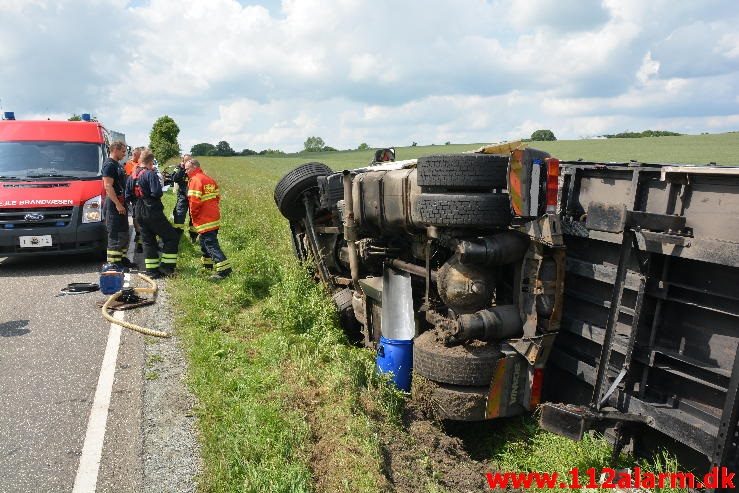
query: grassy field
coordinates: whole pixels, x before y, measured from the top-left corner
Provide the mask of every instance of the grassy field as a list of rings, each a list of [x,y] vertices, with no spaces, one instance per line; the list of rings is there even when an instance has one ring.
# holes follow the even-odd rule
[[[349,151],[282,157],[201,158],[204,169],[218,180],[222,191],[223,226],[219,235],[223,248],[234,264],[234,276],[216,285],[199,268],[199,249],[183,239],[180,252],[179,276],[169,283],[177,315],[177,327],[190,361],[189,383],[200,402],[197,412],[205,467],[199,479],[201,492],[410,491],[453,491],[433,460],[421,454],[405,465],[414,489],[400,488],[401,478],[389,479],[388,439],[413,447],[407,436],[408,424],[401,421],[404,397],[384,384],[374,373],[374,355],[369,351],[348,345],[339,327],[330,300],[291,256],[287,224],[275,208],[272,197],[274,185],[285,172],[304,161],[323,161],[335,170],[361,166],[370,161],[372,151]],[[608,446],[596,438],[579,444],[539,431],[529,419],[475,425],[458,433],[471,456],[488,468],[567,471],[571,466],[598,467],[607,464]],[[558,142],[536,144],[564,159],[584,158],[611,161],[634,159],[647,161],[739,164],[739,133],[714,136]],[[398,160],[434,153],[474,149],[478,144],[398,148]]]
[[[582,159],[586,161],[623,162],[631,160],[652,163],[708,164],[712,162],[722,165],[739,166],[739,131],[730,133],[691,136],[618,139],[567,140],[549,142],[530,142],[529,146],[544,150],[564,161]],[[281,169],[285,162],[294,164],[310,160],[316,160],[327,164],[336,170],[346,167],[356,167],[369,163],[375,151],[343,151],[334,152],[309,153],[296,156],[268,158],[259,156],[250,157],[250,162],[259,163],[267,159]],[[480,147],[483,143],[461,144],[409,147],[396,147],[396,159],[410,159],[436,153],[464,152]]]

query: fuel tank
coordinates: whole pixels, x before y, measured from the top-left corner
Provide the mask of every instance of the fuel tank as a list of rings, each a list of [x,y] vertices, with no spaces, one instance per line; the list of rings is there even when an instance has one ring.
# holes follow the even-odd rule
[[[382,235],[386,232],[414,232],[423,231],[425,227],[416,216],[413,205],[420,192],[416,179],[416,169],[400,169],[385,171],[370,171],[356,175],[353,180],[353,207],[355,219],[358,227],[364,231]]]

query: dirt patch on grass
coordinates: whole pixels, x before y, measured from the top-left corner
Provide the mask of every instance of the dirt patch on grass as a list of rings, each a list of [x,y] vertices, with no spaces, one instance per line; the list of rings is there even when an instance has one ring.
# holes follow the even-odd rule
[[[421,491],[475,492],[480,491],[487,487],[485,473],[490,470],[486,465],[471,458],[464,448],[462,440],[444,433],[441,423],[428,418],[424,411],[425,404],[411,400],[405,408],[402,426],[386,429],[381,438],[386,468],[385,472],[395,492],[401,493]]]
[[[460,438],[447,434],[440,423],[427,414],[430,410],[423,399],[411,399],[406,403],[400,422],[392,420],[380,407],[371,392],[364,393],[346,409],[347,401],[341,399],[321,382],[309,378],[291,387],[294,393],[290,399],[304,414],[310,428],[311,444],[307,461],[312,471],[317,492],[366,491],[356,481],[371,483],[374,490],[383,492],[414,493],[419,491],[438,492],[479,492],[488,487],[484,474],[490,470],[486,464],[471,458]],[[374,439],[367,439],[369,435],[374,435]]]

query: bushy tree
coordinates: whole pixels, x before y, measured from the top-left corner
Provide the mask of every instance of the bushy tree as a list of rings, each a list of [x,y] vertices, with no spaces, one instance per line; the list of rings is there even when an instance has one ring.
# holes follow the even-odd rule
[[[179,155],[180,151],[180,146],[177,139],[180,131],[180,129],[176,123],[171,117],[164,115],[154,122],[150,135],[150,147],[158,161],[163,164],[171,158]]]
[[[411,147],[416,147],[418,145],[417,142],[413,141],[411,145]]]
[[[227,141],[220,141],[215,147],[217,156],[222,156],[224,157],[233,156],[236,154],[235,152]]]
[[[557,140],[554,134],[551,130],[547,129],[541,129],[533,132],[531,136],[531,141],[555,141]]]
[[[81,116],[75,113],[69,119],[68,117],[68,121],[80,121],[82,120]]]
[[[246,148],[247,149],[243,149],[240,153],[241,156],[245,156],[256,155],[258,154],[257,151],[256,151]]]
[[[278,149],[268,149],[270,148],[263,150],[258,153],[259,155],[270,156],[284,156],[287,154],[283,151]]]
[[[215,151],[215,145],[208,143],[198,143],[200,144],[193,145],[189,153],[193,156],[208,156],[210,151]]]
[[[312,137],[308,137],[304,143],[304,150],[308,152],[318,152],[323,150],[325,146],[324,140],[320,137],[314,136],[310,136]]]
[[[369,150],[370,148],[368,144],[363,142],[358,146],[357,150],[363,151],[364,150]]]

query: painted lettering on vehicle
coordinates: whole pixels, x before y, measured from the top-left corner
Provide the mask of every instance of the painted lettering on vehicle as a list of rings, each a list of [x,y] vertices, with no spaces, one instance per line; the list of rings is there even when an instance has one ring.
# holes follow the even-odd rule
[[[28,199],[24,200],[14,200],[0,201],[0,207],[20,207],[25,206],[48,205],[73,205],[73,200],[69,199]]]
[[[513,370],[512,381],[512,388],[510,394],[510,404],[514,404],[518,402],[519,381],[521,373],[521,364],[514,364]]]

